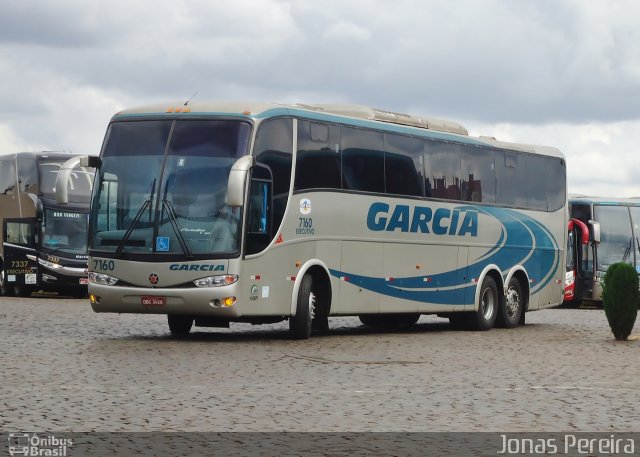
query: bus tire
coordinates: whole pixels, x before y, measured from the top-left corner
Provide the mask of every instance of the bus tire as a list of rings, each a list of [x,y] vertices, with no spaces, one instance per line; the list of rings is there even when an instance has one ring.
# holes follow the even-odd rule
[[[14,296],[13,286],[6,283],[6,276],[4,270],[1,271],[0,272],[0,294],[3,296]]]
[[[32,289],[24,285],[16,284],[12,287],[13,291],[12,290],[13,294],[12,296],[21,297],[30,297],[32,292]]]
[[[521,316],[524,312],[524,302],[522,294],[522,288],[520,282],[517,278],[512,277],[509,281],[505,298],[500,305],[496,321],[496,326],[504,328],[513,328],[520,325]]]
[[[170,331],[173,336],[180,337],[184,337],[188,335],[192,327],[194,321],[193,317],[184,315],[168,314],[168,324]]]
[[[309,274],[305,274],[302,279],[299,289],[296,306],[296,314],[289,317],[289,330],[290,334],[293,339],[308,339],[311,334],[313,317],[314,319],[316,297],[313,291],[313,277]]]
[[[480,291],[479,297],[478,310],[472,313],[468,316],[469,320],[469,329],[481,331],[489,330],[494,326],[499,309],[500,303],[497,286],[495,281],[491,276],[487,275],[483,280]]]

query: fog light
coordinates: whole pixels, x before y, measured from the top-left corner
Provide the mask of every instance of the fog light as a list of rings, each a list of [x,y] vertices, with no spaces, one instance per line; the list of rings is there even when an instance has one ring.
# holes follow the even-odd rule
[[[222,300],[223,306],[228,307],[233,306],[236,300],[236,297],[227,297]]]
[[[89,299],[91,304],[96,304],[100,302],[101,300],[99,297],[93,294],[89,294]]]

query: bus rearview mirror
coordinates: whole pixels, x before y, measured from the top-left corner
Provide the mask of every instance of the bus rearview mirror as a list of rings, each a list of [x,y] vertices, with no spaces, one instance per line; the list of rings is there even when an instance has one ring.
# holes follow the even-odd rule
[[[96,156],[75,156],[63,163],[57,174],[55,188],[57,204],[68,204],[68,189],[71,173],[73,170],[79,167],[88,167],[99,168],[101,164],[101,159]]]
[[[255,162],[254,156],[248,155],[240,158],[234,163],[230,171],[228,182],[226,202],[230,207],[239,207],[243,206],[245,197],[246,180],[249,172]]]
[[[594,243],[600,243],[601,235],[601,230],[599,222],[593,220],[589,220],[589,224],[590,224],[592,228],[593,240]]]

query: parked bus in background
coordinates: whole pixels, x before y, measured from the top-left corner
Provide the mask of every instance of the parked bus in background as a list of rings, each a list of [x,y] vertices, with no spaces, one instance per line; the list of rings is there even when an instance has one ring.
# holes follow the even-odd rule
[[[54,186],[60,166],[71,158],[73,154],[58,152],[20,152],[11,154],[0,155],[0,220],[2,240],[0,251],[0,284],[3,295],[12,295],[26,296],[37,290],[57,291],[62,294],[87,295],[87,226],[89,206],[94,170],[79,167],[69,177],[69,204],[62,207],[56,203]]]
[[[145,107],[118,112],[109,123],[100,158],[88,157],[64,166],[70,171],[77,165],[98,167],[89,224],[89,297],[95,312],[167,314],[170,332],[184,336],[194,326],[228,326],[230,322],[270,323],[288,319],[293,338],[309,338],[312,329],[327,330],[329,316],[356,315],[367,326],[412,325],[424,313],[447,317],[454,327],[486,330],[494,326],[514,327],[524,323],[526,312],[562,303],[567,229],[566,169],[562,154],[555,148],[500,142],[492,138],[469,136],[466,129],[457,123],[350,105],[291,105],[200,102]],[[64,191],[64,173],[60,173],[57,188]]]
[[[618,262],[625,262],[633,265],[640,274],[640,199],[629,199],[582,196],[572,195],[569,199],[570,214],[572,219],[582,223],[581,227],[575,226],[576,237],[588,230],[588,243],[582,244],[572,252],[572,260],[567,254],[567,263],[574,263],[576,267],[575,286],[573,300],[564,301],[578,303],[584,300],[598,302],[602,301],[602,280],[609,266]]]

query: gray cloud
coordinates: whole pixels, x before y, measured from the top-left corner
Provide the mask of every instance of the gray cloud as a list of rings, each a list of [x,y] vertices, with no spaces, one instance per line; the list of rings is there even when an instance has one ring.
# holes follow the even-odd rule
[[[82,150],[98,150],[109,116],[122,107],[158,101],[188,98],[197,91],[200,99],[254,99],[270,101],[353,102],[389,109],[480,124],[563,125],[567,130],[592,123],[633,125],[640,117],[640,32],[635,21],[640,15],[640,4],[631,0],[594,1],[568,0],[459,0],[452,2],[413,0],[327,0],[320,2],[272,0],[245,0],[230,2],[150,0],[136,1],[87,2],[80,0],[57,2],[24,0],[4,3],[0,8],[0,104],[0,137],[4,131],[6,147],[54,146]],[[563,143],[570,157],[577,143]],[[530,142],[549,143],[533,135]]]

